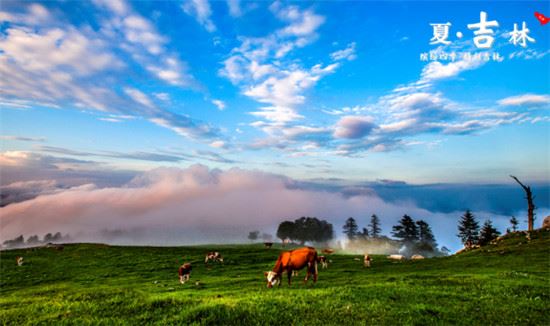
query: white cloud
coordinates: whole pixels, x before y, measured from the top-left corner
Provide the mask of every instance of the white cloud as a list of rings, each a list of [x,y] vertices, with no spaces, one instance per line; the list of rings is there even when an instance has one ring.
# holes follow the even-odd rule
[[[470,59],[462,59],[444,64],[438,61],[431,62],[424,67],[421,74],[421,80],[418,82],[421,83],[430,82],[454,77],[458,76],[462,72],[468,70],[472,70],[477,68],[483,65],[486,62],[480,58],[474,56]]]
[[[224,110],[226,108],[226,104],[222,101],[217,99],[214,99],[213,101],[212,99],[212,103],[220,110]]]
[[[550,96],[548,95],[526,94],[515,96],[505,98],[498,101],[498,104],[504,106],[528,106],[526,107],[542,106],[550,104]]]
[[[316,14],[310,10],[301,11],[297,6],[290,6],[284,7],[279,2],[275,2],[269,7],[281,20],[289,22],[289,25],[276,32],[282,36],[292,36],[299,37],[299,42],[308,42],[303,37],[309,38],[314,35],[316,30],[324,23],[325,19],[324,17]]]
[[[182,6],[183,11],[187,14],[194,17],[197,21],[200,24],[209,32],[213,32],[217,29],[210,17],[212,13],[208,0],[186,0]]]
[[[108,111],[109,103],[117,103],[117,96],[110,90],[88,82],[87,78],[107,70],[119,69],[123,64],[105,48],[104,42],[96,38],[94,34],[87,35],[69,26],[64,30],[56,28],[39,31],[16,27],[12,27],[5,30],[6,35],[0,41],[0,50],[3,54],[0,58],[0,86],[4,96],[19,100],[29,103],[49,103],[50,107],[64,101],[71,101],[78,107],[102,111]]]
[[[227,144],[223,141],[217,140],[219,141],[215,141],[211,143],[210,142],[210,146],[216,148],[225,148]]]
[[[0,39],[0,49],[4,57],[10,60],[1,60],[4,65],[16,64],[19,69],[31,74],[35,73],[68,72],[81,76],[87,76],[102,70],[120,68],[122,64],[107,48],[106,43],[93,35],[88,36],[75,28],[69,27],[65,29],[53,28],[40,32],[18,27],[10,27],[5,32],[5,37]]]
[[[92,0],[95,5],[101,7],[105,8],[111,11],[112,11],[118,15],[125,15],[129,13],[129,8],[125,0]]]
[[[158,63],[151,64],[146,67],[147,70],[151,72],[155,75],[160,79],[172,85],[179,86],[189,86],[192,82],[190,75],[185,73],[186,70],[184,64],[175,57],[167,57],[160,62],[164,65],[157,65]]]
[[[356,43],[352,42],[344,49],[331,53],[331,58],[336,61],[342,60],[346,60],[351,61],[356,59],[357,57],[355,51]]]
[[[550,54],[550,50],[543,51],[541,52],[534,49],[523,49],[525,50],[521,50],[510,53],[508,56],[509,59],[519,59],[532,60],[536,60],[544,58],[545,56]]]
[[[226,0],[229,10],[230,15],[233,17],[239,17],[242,15],[242,11],[240,5],[240,0]]]
[[[162,53],[164,44],[166,41],[162,36],[157,33],[151,23],[144,18],[136,14],[132,14],[122,19],[122,26],[126,39],[130,42],[144,47],[151,55],[158,55]]]
[[[148,96],[142,92],[136,89],[128,87],[124,87],[124,92],[129,96],[136,102],[141,104],[149,108],[155,108],[154,104]]]
[[[344,116],[337,122],[336,127],[334,131],[334,137],[338,138],[355,139],[362,138],[368,135],[377,127],[372,117],[362,116]]]
[[[166,44],[170,41],[158,32],[155,26],[147,19],[131,10],[130,6],[124,1],[117,1],[113,2],[100,0],[93,2],[99,7],[108,10],[111,15],[110,19],[105,19],[101,21],[101,32],[114,44],[119,44],[119,47],[125,51],[139,64],[159,79],[164,81],[172,85],[183,87],[188,87],[193,85],[194,78],[187,70],[186,63],[181,61],[175,54],[167,53]]]
[[[30,137],[24,136],[4,135],[0,135],[0,140],[18,141],[33,142],[44,142],[46,139],[43,137]]]
[[[170,101],[170,95],[167,93],[161,92],[159,93],[153,93],[154,96],[160,100],[163,101],[167,102]]]

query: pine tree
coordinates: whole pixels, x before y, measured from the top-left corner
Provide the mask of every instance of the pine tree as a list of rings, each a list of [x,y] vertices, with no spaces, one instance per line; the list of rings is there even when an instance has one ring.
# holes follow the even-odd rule
[[[380,235],[381,231],[380,225],[380,221],[376,214],[374,214],[371,216],[371,220],[369,225],[370,231],[370,236],[374,237],[372,238],[376,238]]]
[[[434,236],[431,228],[428,223],[422,220],[420,220],[416,222],[419,232],[419,247],[425,249],[423,250],[434,251],[437,247],[437,243]]]
[[[497,229],[493,227],[492,223],[490,220],[486,220],[482,227],[480,231],[479,238],[479,244],[483,246],[488,244],[493,240],[497,238],[500,234],[500,233]]]
[[[458,236],[461,240],[465,247],[470,247],[478,242],[479,225],[471,211],[467,210],[459,222],[458,228],[459,232]]]
[[[359,233],[359,236],[363,239],[368,239],[369,237],[369,232],[367,228],[362,228],[362,232]]]
[[[349,217],[346,221],[343,227],[343,233],[347,235],[348,239],[351,240],[355,239],[358,233],[358,227],[356,222],[354,218],[353,217]]]
[[[400,220],[398,225],[393,226],[393,230],[392,235],[395,237],[400,239],[405,242],[409,242],[413,243],[419,240],[418,229],[413,219],[409,216],[405,214],[401,220]]]
[[[519,223],[519,221],[515,218],[517,217],[513,216],[512,217],[509,222],[510,222],[510,223],[512,227],[513,232],[516,232],[517,231],[517,227]]]

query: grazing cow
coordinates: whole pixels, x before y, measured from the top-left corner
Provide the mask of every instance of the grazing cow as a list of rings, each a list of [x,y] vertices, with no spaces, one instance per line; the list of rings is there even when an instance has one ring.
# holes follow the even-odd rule
[[[265,249],[266,248],[271,248],[273,244],[273,242],[264,242]]]
[[[16,259],[17,266],[22,266],[24,262],[24,261],[23,257],[19,256],[17,256]]]
[[[387,258],[391,260],[405,260],[405,257],[402,255],[392,254],[394,255],[389,255]]]
[[[184,263],[184,264],[180,266],[178,271],[179,279],[180,283],[183,284],[190,279],[190,275],[192,268],[191,263]]]
[[[364,267],[370,268],[371,266],[371,257],[367,254],[365,254],[364,257]]]
[[[321,263],[323,269],[328,267],[328,262],[326,256],[318,256],[318,262]]]
[[[424,256],[417,254],[414,255],[410,258],[413,260],[421,260],[425,258]]]
[[[217,262],[216,261],[223,263],[223,259],[222,255],[218,252],[208,252],[205,257],[205,263],[208,263],[209,259],[210,260]]]
[[[330,255],[328,254],[333,254],[334,252],[334,250],[329,248],[326,248],[322,250],[322,253],[325,254]]]
[[[310,275],[313,275],[313,283],[317,281],[318,272],[317,265],[317,252],[315,248],[309,247],[304,247],[298,249],[282,252],[279,256],[272,271],[266,272],[264,274],[267,280],[267,287],[271,288],[275,285],[280,285],[283,272],[287,272],[289,287],[291,284],[291,279],[293,271],[299,270],[307,266],[307,273],[303,283],[307,283]]]

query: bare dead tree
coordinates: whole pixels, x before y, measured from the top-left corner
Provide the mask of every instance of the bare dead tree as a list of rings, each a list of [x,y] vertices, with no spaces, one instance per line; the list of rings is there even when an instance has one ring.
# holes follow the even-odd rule
[[[526,198],[528,203],[528,231],[532,231],[533,230],[534,222],[534,211],[536,207],[535,206],[533,201],[533,197],[531,189],[529,186],[526,186],[518,180],[518,178],[512,175],[509,176],[514,179],[524,190],[526,194]]]

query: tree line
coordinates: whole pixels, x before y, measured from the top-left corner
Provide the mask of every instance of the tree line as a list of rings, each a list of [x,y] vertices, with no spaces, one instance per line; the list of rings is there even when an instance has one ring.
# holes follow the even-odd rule
[[[69,234],[63,235],[59,232],[54,233],[56,234],[49,233],[45,234],[42,240],[40,240],[39,236],[35,235],[28,237],[26,242],[23,235],[17,237],[3,242],[3,246],[7,248],[17,248],[27,246],[34,246],[42,244],[52,243],[57,242],[68,241],[72,240]]]
[[[467,210],[461,218],[458,225],[458,236],[465,247],[466,248],[470,248],[475,245],[479,245],[481,246],[489,244],[493,240],[500,236],[501,233],[494,227],[490,219],[486,220],[481,228],[480,227],[478,222],[470,210]],[[510,221],[513,231],[515,232],[519,223],[515,217],[512,217]]]

